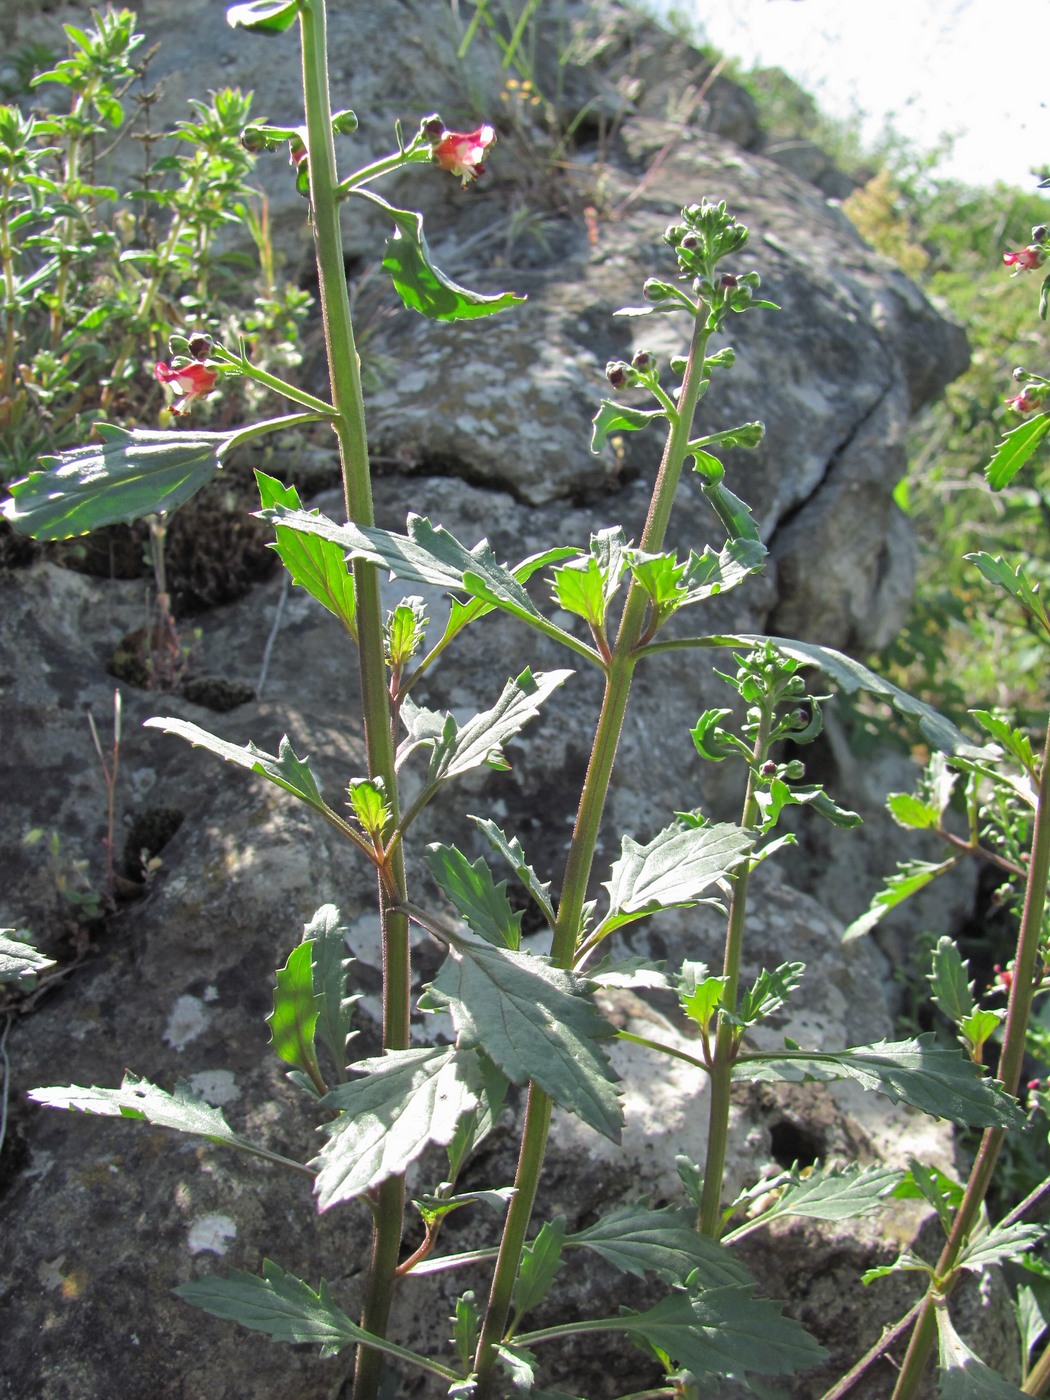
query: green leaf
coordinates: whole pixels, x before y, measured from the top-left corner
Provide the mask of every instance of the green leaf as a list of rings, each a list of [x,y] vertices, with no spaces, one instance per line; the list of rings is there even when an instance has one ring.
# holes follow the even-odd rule
[[[564,1216],[558,1216],[542,1225],[534,1240],[524,1248],[513,1293],[513,1304],[517,1321],[544,1300],[554,1279],[562,1266],[562,1252],[565,1239],[566,1221]]]
[[[855,1162],[842,1167],[818,1165],[803,1172],[796,1165],[786,1175],[786,1182],[771,1183],[776,1197],[771,1206],[734,1234],[734,1238],[774,1219],[787,1216],[831,1220],[851,1219],[876,1211],[900,1184],[905,1175],[902,1171],[887,1167],[861,1167]]]
[[[464,605],[456,601],[445,637],[455,634],[464,624],[495,607],[507,612],[547,635],[593,657],[593,651],[542,616],[522,585],[536,569],[579,552],[571,547],[559,547],[529,558],[511,570],[498,563],[486,539],[470,551],[441,526],[434,527],[427,518],[409,514],[406,535],[350,524],[340,525],[318,514],[291,510],[279,504],[259,514],[276,524],[331,540],[354,558],[364,559],[388,570],[391,577],[407,582],[432,585],[450,592],[464,592],[477,601]]]
[[[227,1277],[211,1276],[180,1285],[173,1290],[177,1296],[210,1314],[267,1334],[273,1341],[320,1344],[323,1356],[333,1356],[348,1345],[355,1344],[368,1336],[335,1305],[326,1281],[322,1280],[316,1293],[303,1282],[269,1260],[264,1260],[263,1279],[236,1269]]]
[[[330,1054],[340,1081],[345,1081],[346,1046],[352,1035],[351,1025],[353,1005],[360,999],[360,994],[347,995],[347,971],[353,959],[347,955],[346,928],[339,923],[340,913],[334,905],[327,904],[318,908],[304,930],[304,937],[311,943],[314,991],[318,1001],[317,1036]]]
[[[183,738],[193,745],[205,748],[227,761],[232,762],[266,778],[298,798],[314,810],[343,829],[346,824],[324,803],[307,761],[296,756],[286,735],[282,737],[277,757],[258,749],[251,741],[243,747],[225,741],[194,724],[175,718],[153,717],[144,721],[144,727],[156,728]]]
[[[957,864],[957,857],[953,856],[939,863],[930,863],[916,860],[900,865],[896,873],[886,878],[885,887],[873,896],[868,910],[847,926],[842,935],[842,942],[848,942],[867,934],[893,909]]]
[[[516,949],[520,946],[522,914],[513,912],[506,895],[506,882],[496,884],[484,858],[480,857],[472,865],[456,847],[433,843],[426,848],[424,859],[428,869],[441,890],[457,909],[472,931],[496,946]]]
[[[1033,752],[1030,739],[1027,733],[1010,725],[1002,716],[985,710],[973,710],[969,712],[991,738],[1009,752],[1033,779],[1038,775],[1038,760]]]
[[[684,961],[678,974],[676,990],[682,1010],[692,1021],[703,1029],[707,1028],[715,1011],[722,1003],[727,977],[710,975],[706,964],[692,961]]]
[[[946,1300],[941,1300],[935,1309],[938,1331],[940,1379],[939,1400],[1023,1400],[1023,1392],[985,1365],[965,1344],[955,1331],[950,1319]]]
[[[912,1251],[906,1249],[889,1265],[876,1266],[868,1269],[861,1275],[861,1283],[866,1286],[879,1279],[901,1272],[915,1272],[925,1274],[928,1280],[932,1280],[935,1272],[930,1265]]]
[[[316,1293],[301,1280],[267,1259],[263,1263],[263,1278],[236,1269],[227,1278],[212,1276],[184,1284],[173,1290],[182,1299],[215,1316],[238,1323],[250,1329],[267,1334],[275,1342],[320,1344],[322,1357],[333,1356],[349,1345],[364,1344],[451,1381],[459,1379],[449,1368],[360,1328],[336,1306],[324,1279]]]
[[[27,1096],[37,1103],[54,1108],[72,1109],[92,1115],[121,1117],[148,1122],[152,1125],[206,1138],[217,1143],[254,1151],[253,1145],[231,1131],[220,1109],[210,1106],[182,1081],[177,1082],[173,1095],[145,1080],[127,1072],[119,1089],[71,1086],[32,1089]]]
[[[671,991],[671,984],[664,961],[653,961],[637,955],[621,959],[605,959],[595,967],[587,969],[588,980],[598,987],[619,987],[633,989],[647,988]]]
[[[502,830],[488,819],[472,816],[471,819],[488,842],[493,851],[502,856],[516,873],[526,890],[552,927],[557,919],[549,896],[550,882],[541,882],[532,866],[528,863],[523,849],[517,838],[508,838]]]
[[[394,221],[395,231],[386,241],[382,266],[390,274],[396,290],[406,308],[438,321],[451,321],[486,316],[524,302],[525,298],[506,292],[493,295],[485,295],[471,291],[454,282],[434,266],[423,231],[423,216],[419,212],[395,208],[372,192],[360,189],[355,192],[379,206]]]
[[[644,1200],[609,1211],[590,1227],[565,1237],[565,1247],[586,1247],[620,1271],[641,1278],[650,1272],[669,1284],[681,1284],[697,1270],[706,1285],[753,1285],[753,1280],[744,1267],[725,1246],[697,1232],[694,1213],[686,1209],[670,1206],[653,1209]]]
[[[693,453],[694,468],[701,477],[701,490],[722,524],[730,540],[748,540],[760,543],[760,534],[757,523],[747,504],[727,488],[724,483],[725,469],[717,458],[699,449]]]
[[[677,1289],[645,1313],[626,1313],[607,1322],[666,1354],[674,1365],[689,1370],[699,1381],[716,1376],[741,1378],[750,1371],[762,1375],[784,1375],[816,1366],[827,1356],[825,1350],[792,1319],[783,1316],[775,1302],[753,1297],[751,1288],[737,1285],[705,1289],[697,1295]]]
[[[805,964],[794,961],[782,964],[772,971],[762,969],[751,987],[742,994],[736,1013],[726,1015],[732,1024],[745,1028],[771,1016],[782,1007],[801,982]]]
[[[610,435],[625,431],[635,431],[643,429],[658,418],[667,417],[666,412],[661,409],[645,411],[621,405],[611,400],[603,399],[593,422],[591,453],[598,454]]]
[[[338,1118],[322,1127],[329,1138],[313,1163],[317,1171],[318,1208],[323,1211],[340,1202],[358,1197],[389,1177],[402,1174],[430,1143],[444,1145],[452,1141],[460,1118],[478,1105],[482,1082],[478,1056],[450,1045],[388,1052],[385,1056],[359,1061],[352,1068],[366,1076],[338,1086],[321,1100],[324,1107],[338,1112]]]
[[[35,982],[36,974],[55,964],[55,960],[46,957],[28,943],[8,936],[17,933],[14,928],[1,928],[0,933],[0,984],[14,982],[30,988]]]
[[[610,898],[610,910],[600,924],[605,933],[661,909],[694,906],[702,893],[721,880],[748,855],[752,839],[738,827],[726,823],[687,830],[673,823],[644,847],[628,836],[622,837],[622,854],[613,865],[611,879],[604,883]]]
[[[946,1236],[950,1235],[953,1222],[953,1214],[961,1205],[964,1195],[964,1186],[934,1166],[927,1166],[911,1156],[908,1160],[909,1170],[893,1193],[896,1199],[925,1199],[936,1212]]]
[[[293,583],[305,589],[342,623],[352,637],[356,638],[356,601],[353,576],[347,566],[343,548],[329,540],[277,525],[274,548],[291,577]],[[255,473],[264,512],[278,505],[293,511],[301,511],[301,503],[295,487],[285,487],[275,479],[256,469]]]
[[[1010,483],[1017,471],[1028,461],[1050,428],[1050,414],[1043,413],[1023,422],[1006,433],[985,470],[986,479],[993,490],[1000,490]]]
[[[974,563],[982,575],[1017,601],[1028,614],[1050,634],[1050,621],[1038,584],[1032,584],[1023,567],[1018,564],[1014,569],[1000,556],[993,557],[983,551],[965,555],[970,562]]]
[[[765,546],[757,538],[731,538],[718,554],[708,545],[701,556],[692,551],[687,569],[681,580],[686,592],[681,601],[682,606],[702,601],[730,590],[762,567],[767,554]]]
[[[890,793],[886,800],[886,806],[895,822],[906,829],[923,830],[936,829],[940,824],[941,813],[932,802],[923,800],[920,796],[910,793]]]
[[[792,1082],[852,1079],[867,1089],[883,1093],[894,1102],[902,1101],[932,1115],[965,1125],[1023,1129],[1027,1120],[1013,1099],[956,1048],[939,1045],[931,1032],[912,1040],[893,1042],[884,1041],[835,1053],[794,1050],[758,1054],[744,1053],[734,1065],[733,1079],[753,1082],[766,1080]]]
[[[557,1103],[612,1140],[618,1142],[623,1119],[611,1068],[597,1041],[616,1033],[581,990],[577,979],[534,956],[495,947],[471,936],[455,935],[448,958],[426,994],[425,1006],[449,1008],[461,1045],[480,1047],[515,1084],[533,1080]]]
[[[970,1239],[959,1254],[956,1266],[975,1272],[1008,1259],[1019,1259],[1035,1249],[1036,1245],[1046,1238],[1047,1226],[1035,1224],[997,1225],[983,1235]]]
[[[480,1313],[476,1305],[475,1293],[469,1289],[457,1298],[453,1318],[453,1344],[458,1358],[465,1371],[469,1371],[473,1365],[473,1358],[480,1332]]]
[[[651,554],[638,550],[630,550],[628,557],[632,575],[649,598],[658,613],[665,614],[679,605],[684,598],[686,590],[681,581],[688,564],[679,563],[674,553]]]
[[[749,634],[723,638],[725,644],[761,647],[769,640],[782,654],[818,668],[847,694],[863,690],[892,705],[897,712],[916,721],[925,738],[937,748],[949,754],[981,759],[989,757],[988,751],[975,747],[957,727],[931,707],[883,679],[859,662],[833,649],[798,640]]]
[[[765,426],[763,422],[755,420],[699,438],[689,443],[689,452],[706,446],[717,445],[727,448],[736,447],[747,449],[752,449],[760,443],[765,433]]]
[[[285,31],[295,23],[299,10],[299,0],[250,0],[250,2],[229,6],[226,13],[227,21],[231,27],[242,27],[258,33],[276,33]]]
[[[133,521],[146,515],[174,511],[205,485],[222,466],[222,458],[232,441],[231,435],[213,432],[128,430],[107,424],[95,424],[103,443],[77,447],[40,460],[48,467],[10,485],[11,497],[0,505],[0,512],[17,532],[42,540],[57,540],[84,534],[108,524]]]
[[[308,940],[300,944],[290,955],[284,968],[277,971],[273,1010],[265,1019],[270,1028],[273,1047],[280,1058],[306,1074],[316,1086],[322,1081],[314,1047],[314,1041],[319,1009],[314,987],[313,958],[313,944]]]
[[[534,674],[527,668],[516,678],[508,682],[497,704],[460,726],[452,715],[446,715],[442,735],[434,740],[427,780],[435,785],[483,765],[506,771],[510,766],[503,754],[503,745],[520,731],[528,721],[538,715],[540,706],[573,672],[565,670]]]
[[[929,975],[933,1000],[948,1019],[958,1025],[974,1011],[974,1005],[971,983],[968,978],[968,963],[964,962],[954,942],[945,935],[938,940],[933,952],[931,971]]]
[[[502,1073],[482,1051],[476,1051],[480,1069],[481,1083],[479,1101],[475,1109],[461,1117],[455,1134],[446,1147],[449,1166],[449,1179],[454,1181],[469,1157],[496,1125],[507,1095],[508,1081]],[[501,1192],[476,1193],[478,1199],[488,1200]]]

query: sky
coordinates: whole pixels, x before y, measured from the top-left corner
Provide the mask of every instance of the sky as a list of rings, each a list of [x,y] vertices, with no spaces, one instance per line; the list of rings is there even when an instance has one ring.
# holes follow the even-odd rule
[[[944,132],[956,136],[952,154],[939,168],[941,174],[982,186],[1002,180],[1028,190],[1036,188],[1029,167],[1050,161],[1050,83],[1046,77],[1050,40],[1050,0],[836,0],[660,0],[661,9],[673,9],[694,24],[700,37],[747,66],[780,66],[808,90],[830,116],[863,115],[864,138],[876,140],[889,117],[897,130],[928,150]]]

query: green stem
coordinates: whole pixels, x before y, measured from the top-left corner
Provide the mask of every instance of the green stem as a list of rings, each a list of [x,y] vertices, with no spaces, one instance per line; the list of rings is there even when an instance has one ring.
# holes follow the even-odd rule
[[[362,526],[373,526],[374,518],[359,357],[356,349],[344,267],[326,49],[326,16],[324,0],[300,0],[299,10],[309,162],[311,206],[325,334],[329,357],[334,426],[339,442],[348,520]],[[379,577],[375,565],[359,560],[354,563],[362,705],[369,776],[383,779],[395,826],[398,819],[397,782],[386,679]],[[383,1048],[389,1050],[408,1048],[410,966],[407,916],[392,905],[403,905],[407,898],[403,857],[400,847],[392,853],[388,875],[393,894],[380,882],[379,895],[383,950]],[[363,1329],[383,1337],[388,1325],[403,1230],[404,1178],[394,1175],[379,1186],[370,1272],[361,1322]],[[381,1356],[369,1347],[359,1347],[353,1400],[377,1400],[381,1380]]]
[[[2,372],[0,379],[0,396],[7,397],[11,392],[14,380],[14,372],[17,343],[17,286],[15,272],[15,254],[10,232],[10,208],[13,182],[5,178],[5,187],[0,204],[0,259],[2,263],[5,295],[4,313],[5,325],[5,339]]]
[[[219,362],[237,366],[245,376],[269,388],[280,395],[309,409],[316,415],[325,419],[331,419],[335,413],[334,407],[322,400],[290,384],[252,364],[245,355],[235,355],[219,346],[215,346],[212,352],[213,357]]]
[[[588,884],[609,785],[628,700],[639,641],[644,632],[649,599],[636,583],[631,583],[607,672],[605,691],[566,865],[551,951],[553,966],[570,969],[576,954]],[[513,1290],[538,1187],[551,1117],[551,1099],[536,1084],[530,1084],[517,1171],[487,1308],[475,1358],[477,1378],[476,1400],[490,1400],[497,1347],[505,1335]],[[660,551],[687,453],[693,416],[705,384],[703,375],[706,347],[710,332],[697,315],[677,413],[667,437],[640,546],[646,552]]]
[[[336,189],[337,196],[342,198],[383,175],[387,174],[414,163],[430,163],[432,159],[429,147],[413,153],[412,146],[382,158],[363,168],[342,182]]]
[[[739,1034],[724,1016],[719,1017],[710,1072],[710,1096],[708,1116],[708,1139],[698,1229],[704,1235],[717,1240],[722,1227],[721,1198],[727,1149],[733,1067],[739,1046]],[[729,878],[732,892],[722,974],[726,979],[721,1006],[727,1012],[736,1012],[751,863],[746,859]],[[768,752],[772,720],[771,708],[764,708],[755,740],[741,822],[744,831],[758,826],[760,814],[757,798],[757,773]]]
[[[1025,1051],[1026,1033],[1034,997],[1050,864],[1050,724],[1044,744],[1025,900],[1021,920],[998,1074],[1007,1092],[1016,1095]],[[969,1178],[963,1200],[953,1222],[951,1233],[934,1270],[939,1279],[951,1279],[960,1252],[972,1229],[989,1188],[1000,1151],[1006,1136],[1004,1129],[985,1129]],[[927,1293],[893,1393],[893,1400],[915,1400],[936,1337],[935,1296],[932,1289]]]

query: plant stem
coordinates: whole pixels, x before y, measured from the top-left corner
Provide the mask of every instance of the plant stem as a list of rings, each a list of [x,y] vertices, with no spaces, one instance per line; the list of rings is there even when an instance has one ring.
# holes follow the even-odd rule
[[[631,583],[607,672],[605,691],[566,864],[551,950],[551,964],[564,970],[573,966],[592,863],[638,654],[637,648],[645,627],[649,599],[637,583]],[[497,1347],[505,1335],[514,1285],[538,1187],[551,1117],[551,1098],[535,1084],[530,1084],[515,1182],[475,1358],[477,1378],[476,1400],[490,1400]],[[677,413],[667,437],[640,546],[644,552],[660,551],[687,453],[693,416],[704,386],[703,371],[709,331],[702,315],[697,315]]]
[[[339,441],[348,519],[357,525],[372,526],[374,519],[359,358],[355,344],[343,258],[326,47],[325,0],[300,0],[299,14],[302,49],[304,95],[310,154],[311,212],[315,238],[321,304],[329,358],[334,427]],[[379,577],[375,565],[357,560],[353,567],[356,596],[362,705],[369,776],[382,778],[395,825],[398,819],[397,783],[386,681]],[[407,893],[401,847],[392,853],[388,875],[397,896],[395,901],[380,882],[379,896],[383,949],[383,1046],[386,1051],[407,1048],[409,1041],[409,947],[407,915],[390,906],[405,904]],[[363,1329],[383,1337],[387,1329],[402,1235],[404,1207],[404,1178],[394,1175],[379,1186],[370,1271],[361,1321]],[[383,1357],[364,1345],[358,1349],[353,1400],[377,1400]]]
[[[998,1075],[1008,1093],[1016,1094],[1024,1056],[1026,1033],[1036,986],[1036,969],[1040,950],[1043,914],[1050,871],[1050,728],[1049,724],[1043,750],[1027,885],[1019,932]],[[950,1279],[963,1244],[969,1235],[988,1190],[1006,1133],[1002,1128],[985,1129],[952,1230],[934,1271],[939,1279]],[[932,1286],[925,1298],[893,1395],[893,1400],[914,1400],[936,1336],[935,1295]]]
[[[698,1229],[703,1234],[717,1240],[721,1230],[721,1197],[728,1140],[732,1071],[739,1043],[739,1033],[724,1016],[719,1016],[710,1072],[710,1096],[708,1118],[708,1139]],[[729,878],[732,891],[722,973],[726,979],[721,1007],[731,1013],[736,1011],[751,864],[747,858]],[[745,831],[758,826],[760,814],[757,798],[757,770],[767,756],[772,722],[772,706],[765,706],[763,710],[753,749],[741,824]]]

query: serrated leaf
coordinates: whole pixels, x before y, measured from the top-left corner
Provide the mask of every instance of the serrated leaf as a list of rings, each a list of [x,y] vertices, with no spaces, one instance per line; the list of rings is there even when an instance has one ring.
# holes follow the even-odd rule
[[[553,591],[559,606],[567,612],[585,619],[592,628],[598,629],[603,626],[608,604],[604,579],[598,562],[591,555],[581,559],[570,561],[553,572]]]
[[[623,1117],[608,1060],[598,1041],[615,1034],[573,977],[536,957],[495,947],[472,936],[455,935],[448,957],[428,991],[426,1003],[449,1008],[461,1045],[480,1047],[515,1084],[534,1080],[553,1100],[614,1141],[619,1141]]]
[[[473,932],[497,946],[515,949],[520,946],[522,914],[513,911],[507,898],[505,881],[497,885],[488,866],[481,856],[472,864],[457,848],[435,843],[427,846],[424,857],[427,867],[438,886],[459,912]]]
[[[726,823],[685,830],[673,823],[643,847],[628,836],[622,837],[622,854],[613,866],[610,880],[603,885],[609,892],[610,910],[599,926],[606,932],[662,909],[693,906],[703,893],[725,877],[751,851],[751,837],[735,826]]]
[[[314,1047],[314,1041],[319,1007],[314,988],[313,949],[311,941],[304,941],[290,955],[284,968],[277,971],[272,1012],[265,1018],[270,1030],[274,1050],[284,1061],[306,1074],[315,1085],[322,1081]]]
[[[1047,1235],[1047,1226],[1035,1224],[997,1225],[983,1235],[970,1239],[959,1254],[956,1266],[976,1272],[1007,1259],[1017,1259],[1032,1251]]]
[[[935,1167],[928,1166],[911,1156],[908,1160],[909,1172],[894,1192],[898,1199],[906,1199],[918,1196],[924,1199],[932,1206],[938,1217],[946,1237],[950,1236],[953,1224],[953,1217],[963,1197],[958,1183],[954,1182]]]
[[[12,982],[30,986],[35,982],[36,974],[55,964],[55,960],[48,958],[30,944],[19,939],[7,937],[17,931],[12,928],[2,928],[0,932],[0,984]]]
[[[509,769],[502,750],[504,744],[516,735],[528,721],[536,716],[542,703],[573,674],[566,670],[533,674],[527,667],[519,676],[507,683],[497,704],[460,726],[451,715],[447,716],[442,736],[434,742],[428,773],[429,783],[437,784],[481,766]]]
[[[133,521],[150,514],[173,511],[200,490],[222,466],[222,456],[234,439],[228,434],[187,430],[175,431],[126,430],[113,425],[97,424],[95,429],[105,439],[100,443],[69,449],[52,458],[41,458],[47,467],[9,485],[10,497],[0,505],[0,512],[16,532],[41,540],[60,540],[87,533],[106,525]]]
[[[214,1142],[254,1151],[253,1145],[233,1133],[220,1110],[208,1104],[191,1090],[184,1081],[178,1081],[172,1095],[134,1074],[126,1073],[119,1089],[74,1086],[41,1088],[28,1091],[28,1097],[37,1103],[54,1108],[77,1110],[91,1115],[121,1117],[145,1121],[152,1125],[206,1138]]]
[[[784,1316],[774,1302],[752,1296],[751,1287],[727,1286],[708,1289],[696,1296],[677,1289],[645,1313],[625,1313],[615,1320],[619,1328],[665,1353],[676,1367],[686,1368],[700,1381],[713,1376],[741,1377],[750,1371],[764,1376],[789,1374],[818,1365],[828,1354],[797,1322]]]
[[[771,1016],[782,1007],[796,988],[800,985],[806,965],[795,960],[778,966],[775,970],[762,969],[752,986],[742,994],[736,1013],[729,1018],[732,1023],[745,1028]]]
[[[950,1320],[946,1301],[940,1301],[935,1309],[938,1331],[940,1377],[939,1382],[939,1400],[1023,1400],[1023,1392],[985,1365],[965,1344],[956,1332]]]
[[[508,1377],[515,1391],[522,1393],[534,1394],[535,1366],[535,1355],[527,1349],[515,1344],[498,1343],[495,1348],[500,1364],[501,1369]]]
[[[760,540],[748,538],[731,538],[718,554],[708,545],[700,556],[691,551],[688,568],[681,579],[686,592],[681,605],[692,604],[729,591],[762,567],[768,551]]]
[[[594,454],[598,454],[610,435],[625,431],[637,431],[643,429],[658,418],[666,418],[666,412],[661,409],[646,411],[621,405],[611,400],[603,399],[593,422],[591,445],[590,451]]]
[[[467,622],[494,608],[509,612],[537,630],[591,654],[584,645],[543,617],[522,585],[536,569],[579,552],[571,547],[559,547],[528,558],[512,570],[498,563],[487,540],[482,540],[470,551],[441,526],[434,527],[428,519],[409,513],[405,535],[348,523],[341,526],[322,516],[277,505],[260,513],[275,524],[326,538],[341,546],[350,557],[368,560],[403,582],[434,585],[447,591],[468,593],[475,601],[465,605],[456,600],[445,636],[453,635]]]
[[[630,550],[629,555],[629,564],[632,575],[658,611],[664,614],[682,602],[686,591],[681,581],[688,567],[686,563],[680,563],[674,553],[649,554],[639,550]]]
[[[1029,736],[1023,731],[1015,728],[1001,716],[992,712],[977,709],[969,712],[994,741],[998,743],[1012,755],[1031,777],[1036,777],[1038,770],[1038,761],[1033,751]]]
[[[1028,461],[1050,429],[1050,414],[1043,413],[1025,421],[1007,432],[985,469],[985,477],[993,490],[1000,490],[1010,483],[1017,471]]]
[[[861,1274],[861,1283],[866,1286],[879,1279],[901,1272],[916,1272],[925,1274],[931,1280],[934,1272],[930,1265],[912,1251],[906,1249],[890,1264],[871,1267]]]
[[[974,563],[982,575],[1017,601],[1049,634],[1050,622],[1038,584],[1032,584],[1022,565],[1013,568],[1000,556],[993,557],[983,551],[965,555],[970,562]]]
[[[672,983],[664,961],[653,961],[637,955],[621,959],[605,959],[593,968],[587,968],[588,981],[599,987],[642,988],[672,990]]]
[[[481,1088],[481,1071],[476,1054],[449,1045],[388,1052],[385,1056],[359,1061],[352,1068],[366,1076],[338,1086],[322,1099],[323,1106],[339,1113],[334,1121],[322,1126],[329,1138],[314,1162],[319,1211],[361,1195],[391,1176],[401,1175],[430,1143],[442,1145],[451,1142],[461,1117],[477,1105]]]
[[[684,961],[678,974],[676,989],[682,1011],[701,1028],[706,1029],[715,1011],[721,1004],[727,979],[724,975],[710,975],[706,964],[690,961]]]
[[[486,295],[468,290],[450,279],[434,265],[423,231],[423,215],[415,211],[398,209],[370,191],[360,189],[355,191],[381,208],[393,221],[396,230],[386,241],[382,266],[390,274],[395,288],[405,307],[434,320],[451,321],[487,316],[524,302],[525,298],[508,292]]]
[[[842,942],[848,942],[867,934],[893,909],[957,864],[957,859],[953,856],[939,863],[913,861],[900,865],[896,873],[887,877],[884,887],[874,895],[867,911],[847,926],[842,935]]]
[[[558,1216],[550,1221],[544,1222],[533,1241],[524,1247],[512,1299],[517,1319],[542,1302],[562,1265],[562,1253],[565,1240],[566,1221],[564,1216]]]
[[[226,13],[227,21],[231,27],[241,27],[258,33],[276,33],[285,31],[295,23],[299,9],[299,0],[249,0],[249,2],[229,6]]]
[[[669,1206],[652,1209],[643,1201],[619,1207],[605,1214],[591,1226],[565,1237],[565,1247],[585,1247],[595,1252],[620,1271],[641,1278],[650,1272],[669,1284],[681,1284],[698,1270],[705,1286],[753,1285],[754,1281],[745,1268],[725,1246],[698,1233],[694,1214],[687,1209]]]
[[[230,743],[189,722],[170,717],[153,717],[144,721],[144,727],[156,728],[183,738],[193,745],[204,748],[224,759],[257,773],[298,798],[314,810],[340,826],[344,825],[333,811],[324,803],[309,766],[309,761],[296,756],[286,735],[282,737],[277,757],[267,753],[250,742],[244,747]]]
[[[918,795],[910,793],[892,793],[887,796],[886,807],[897,824],[907,829],[922,830],[935,829],[939,826],[941,814],[932,802],[925,801]]]
[[[876,1211],[901,1182],[905,1174],[897,1169],[886,1167],[861,1167],[855,1162],[842,1167],[818,1165],[804,1174],[794,1167],[786,1183],[779,1187],[775,1202],[744,1229],[773,1219],[786,1216],[832,1220],[852,1219]]]
[[[457,1298],[452,1319],[453,1325],[453,1334],[452,1341],[461,1365],[467,1370],[471,1369],[477,1341],[480,1335],[480,1313],[476,1305],[475,1295],[472,1290],[467,1290]]]
[[[1013,1099],[956,1048],[939,1045],[931,1032],[912,1040],[893,1042],[883,1041],[838,1052],[791,1051],[741,1055],[733,1069],[733,1079],[747,1081],[820,1082],[844,1078],[860,1083],[863,1088],[885,1094],[894,1102],[902,1101],[932,1115],[965,1125],[1023,1129],[1027,1120]]]
[[[303,1282],[267,1259],[263,1264],[263,1278],[236,1269],[225,1277],[211,1276],[180,1285],[173,1290],[177,1296],[210,1314],[267,1334],[273,1341],[319,1344],[323,1355],[331,1356],[348,1346],[370,1337],[334,1304],[327,1282],[322,1280],[316,1293]]]
[[[916,721],[924,737],[937,748],[949,754],[980,759],[989,757],[988,751],[973,745],[957,727],[933,708],[883,679],[859,662],[833,649],[808,642],[774,636],[770,637],[754,634],[741,634],[723,639],[726,644],[762,647],[768,640],[784,655],[816,667],[848,695],[863,690],[888,703],[899,713]]]
[[[934,948],[929,978],[933,1000],[948,1019],[958,1025],[974,1011],[974,1005],[971,983],[968,978],[968,964],[964,962],[954,942],[946,936],[941,936]]]
[[[454,1181],[468,1158],[496,1124],[506,1098],[508,1087],[508,1079],[484,1053],[476,1050],[481,1077],[481,1085],[478,1105],[460,1119],[456,1132],[446,1147],[449,1165],[449,1179]],[[477,1193],[481,1199],[487,1193]]]
[[[980,1050],[997,1029],[1006,1015],[1005,1010],[977,1009],[959,1023],[959,1031],[963,1035],[975,1054],[979,1054]]]
[[[348,955],[345,927],[340,924],[340,912],[334,905],[327,904],[318,908],[304,930],[304,936],[312,946],[314,992],[318,999],[317,1035],[332,1057],[338,1079],[345,1081],[346,1046],[353,1033],[351,1027],[353,1006],[360,999],[359,994],[347,995],[347,971],[353,959]]]
[[[552,927],[556,921],[556,915],[549,896],[550,882],[541,882],[532,866],[528,863],[523,849],[517,838],[508,838],[503,831],[490,820],[472,816],[471,819],[496,853],[502,856],[516,873],[522,884]]]
[[[339,545],[322,537],[276,525],[275,549],[295,585],[302,587],[340,621],[356,640],[356,600],[353,576],[347,566],[344,551]],[[255,473],[264,512],[278,505],[292,511],[302,511],[298,492],[257,469]]]

